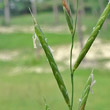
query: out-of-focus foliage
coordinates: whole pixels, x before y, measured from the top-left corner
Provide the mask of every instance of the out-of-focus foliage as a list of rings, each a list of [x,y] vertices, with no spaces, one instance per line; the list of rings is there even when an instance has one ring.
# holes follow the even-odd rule
[[[37,5],[37,9],[39,9],[36,11],[52,11],[53,9],[53,5],[56,4],[57,4],[58,7],[61,8],[61,4],[62,0],[55,0],[57,1],[53,0],[41,0],[36,2],[38,3],[35,5]]]
[[[19,14],[28,13],[28,7],[32,6],[31,5],[30,0],[9,0],[10,4],[10,8],[12,13],[15,14]]]
[[[0,9],[3,8],[3,0],[0,0]]]
[[[3,0],[0,0],[0,16],[3,12],[3,6],[4,8]]]
[[[31,1],[33,0],[9,0],[10,7],[11,13],[12,14],[16,15],[20,14],[29,13],[28,7],[31,7]],[[57,6],[60,12],[63,12],[62,5],[62,0],[35,0],[36,5],[37,9],[37,13],[38,12],[53,11],[53,7],[56,3],[57,5]],[[108,0],[84,0],[80,1],[84,3],[83,4],[79,6],[82,7],[82,5],[86,13],[92,13],[96,12],[94,13],[99,13],[100,11],[100,4],[99,2],[101,1],[103,5],[104,8],[106,4],[107,4]],[[0,0],[0,14],[3,14],[4,4],[4,2],[3,4],[4,0]],[[74,11],[75,1],[76,0],[70,0],[70,3],[72,11]]]
[[[53,9],[53,7],[56,3],[60,12],[61,10],[63,13],[62,4],[62,0],[38,0],[37,5],[38,11],[52,11]],[[70,4],[71,3],[70,5],[72,6],[71,8],[73,9],[73,4],[73,0],[70,0]]]

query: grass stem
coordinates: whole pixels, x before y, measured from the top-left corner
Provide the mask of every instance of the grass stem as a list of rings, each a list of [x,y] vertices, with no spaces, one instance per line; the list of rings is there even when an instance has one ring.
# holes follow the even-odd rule
[[[73,101],[74,93],[74,79],[73,75],[75,74],[71,74],[71,80],[72,90],[71,103],[71,110],[73,109],[73,103],[74,99]]]
[[[72,61],[72,55],[74,43],[74,39],[76,31],[77,23],[78,9],[78,0],[77,1],[77,5],[76,12],[75,23],[74,30],[72,34],[72,42],[70,54],[70,65],[71,79],[72,90],[71,97],[71,110],[73,110],[73,103],[74,99],[73,101],[74,97],[74,74],[72,64],[73,66]]]

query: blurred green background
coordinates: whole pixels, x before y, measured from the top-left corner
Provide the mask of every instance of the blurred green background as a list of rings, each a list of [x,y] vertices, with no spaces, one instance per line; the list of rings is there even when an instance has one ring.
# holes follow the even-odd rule
[[[69,95],[71,95],[70,70],[69,72],[69,55],[71,40],[71,36],[68,30],[67,24],[65,18],[62,7],[61,0],[8,0],[0,0],[0,110],[45,110],[45,103],[43,99],[45,97],[48,104],[51,110],[68,110],[68,109],[59,90],[48,63],[45,55],[41,47],[37,43],[37,49],[33,49],[33,42],[32,37],[34,33],[32,18],[29,11],[29,7],[31,8],[33,13],[40,25],[47,39],[48,43],[54,51],[53,54],[60,69],[63,77],[68,89]],[[94,68],[94,76],[97,82],[93,88],[94,94],[90,94],[89,97],[86,108],[88,110],[110,110],[110,77],[110,17],[109,15],[99,35],[90,51],[87,55],[85,59],[78,69],[75,74],[75,93],[74,108],[77,109],[78,107],[79,99],[85,83],[92,69]],[[75,38],[75,45],[73,55],[73,64],[76,59],[80,51],[90,34],[98,20],[108,1],[109,0],[79,0],[78,22],[77,25],[77,34]],[[70,2],[74,20],[75,14],[76,0],[70,0],[71,4]]]

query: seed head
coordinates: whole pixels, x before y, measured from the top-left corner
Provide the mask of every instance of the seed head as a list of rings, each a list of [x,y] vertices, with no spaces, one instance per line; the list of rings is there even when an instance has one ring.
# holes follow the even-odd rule
[[[63,5],[68,13],[70,17],[71,14],[70,13],[69,7],[66,1],[64,0],[62,0],[63,4]]]

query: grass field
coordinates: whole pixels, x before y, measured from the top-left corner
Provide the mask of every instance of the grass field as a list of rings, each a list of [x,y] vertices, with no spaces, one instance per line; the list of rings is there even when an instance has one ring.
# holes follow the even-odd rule
[[[48,26],[52,28],[52,27],[56,27],[57,29],[57,26],[63,25],[64,27],[67,26],[66,23],[66,21],[63,13],[60,13],[59,16],[59,22],[57,23],[55,23],[55,21],[53,13],[38,13],[37,19],[40,25],[45,26],[47,26],[48,29]],[[22,26],[26,28],[27,28],[33,25],[32,19],[31,15],[24,15],[22,16],[15,16],[17,17],[12,16],[10,24],[13,26],[18,26],[19,28],[19,25],[21,29],[22,27]],[[87,15],[83,16],[82,17],[82,27],[86,28],[84,30],[84,36],[86,35],[90,35],[90,34],[98,20],[99,16]],[[109,34],[110,36],[110,30],[109,32],[110,24],[109,19],[108,19],[105,24],[106,24],[100,33],[100,37],[105,39],[108,40],[110,39]],[[4,18],[1,15],[0,17],[0,26],[2,26],[2,23]],[[68,30],[63,31],[65,30],[62,31],[66,33],[67,31]],[[73,17],[74,19],[74,16]]]
[[[41,55],[41,58],[36,58],[36,53],[34,48],[33,50],[32,36],[33,34],[29,32],[25,33],[17,32],[13,32],[15,33],[0,33],[0,110],[45,110],[45,104],[43,98],[44,97],[46,98],[47,102],[47,103],[51,109],[52,110],[68,110],[68,109],[59,90],[48,63],[44,54]],[[109,87],[110,80],[110,70],[108,69],[96,68],[94,72],[94,75],[97,82],[94,86],[93,90],[94,94],[90,94],[87,104],[86,110],[109,110],[110,108],[110,99],[109,101],[110,95],[110,85]],[[86,81],[88,77],[91,72],[92,68],[83,68],[81,67],[76,71],[75,76],[75,101],[74,99],[75,110],[78,108],[78,101],[81,95],[82,90]],[[69,34],[59,33],[58,34],[45,32],[45,35],[50,46],[59,48],[59,46],[66,45],[70,44],[71,40],[71,38]],[[25,16],[17,17],[13,17],[11,21],[12,25],[20,26],[21,24],[27,27],[31,25],[32,25],[32,21],[31,16]],[[69,67],[62,62],[57,62],[59,67],[61,67],[66,68],[61,71],[61,72],[67,86],[69,94],[71,93],[70,78],[70,76]],[[38,19],[41,25],[53,25],[54,23],[53,19],[51,19],[53,17],[52,13],[47,13],[43,14],[39,14]],[[90,34],[92,28],[96,22],[97,18],[87,16],[85,20],[83,17],[83,23],[87,28],[87,30],[83,33],[86,35]],[[109,42],[110,38],[110,32],[109,30],[110,26],[108,22],[108,28],[103,30],[100,35],[100,37],[104,42],[102,43]],[[65,20],[61,14],[60,16],[60,24],[58,25],[66,25]],[[103,59],[100,61],[100,65],[107,59]],[[106,60],[109,62],[110,58]],[[36,69],[38,69],[39,70],[37,73]],[[45,21],[47,20],[44,19],[50,19],[50,20]],[[0,17],[0,23],[1,21],[2,17],[1,19]],[[39,69],[39,68],[43,70],[42,71],[40,70]],[[89,21],[94,21],[92,22]],[[76,41],[77,43],[77,38]]]
[[[0,109],[3,110],[20,110],[44,110],[44,104],[43,97],[45,97],[47,101],[47,102],[52,110],[67,110],[67,108],[59,90],[52,74],[52,73],[45,74],[45,73],[38,74],[34,72],[23,72],[13,76],[12,74],[12,76],[8,74],[9,69],[7,69],[7,74],[3,75],[5,74],[0,75]],[[86,109],[93,110],[99,110],[97,109],[104,110],[109,110],[110,107],[109,102],[110,104],[109,97],[109,92],[110,88],[109,83],[110,82],[109,78],[110,76],[109,71],[103,70],[97,70],[93,73],[95,73],[95,78],[97,81],[96,85],[94,87],[94,94],[92,95],[90,94],[87,105]],[[75,108],[79,107],[78,106],[78,98],[79,98],[85,82],[91,70],[87,69],[80,69],[76,72],[75,79]],[[62,74],[68,87],[70,94],[70,82],[69,73],[70,72],[66,71],[62,73]]]
[[[1,34],[0,35],[0,50],[7,49],[19,49],[32,48],[33,46],[32,38],[33,34],[31,33],[5,33],[5,34],[3,33]],[[71,38],[69,34],[65,34],[49,33],[45,33],[45,37],[47,38],[49,45],[54,46],[54,45],[58,45],[67,44],[71,42]]]

